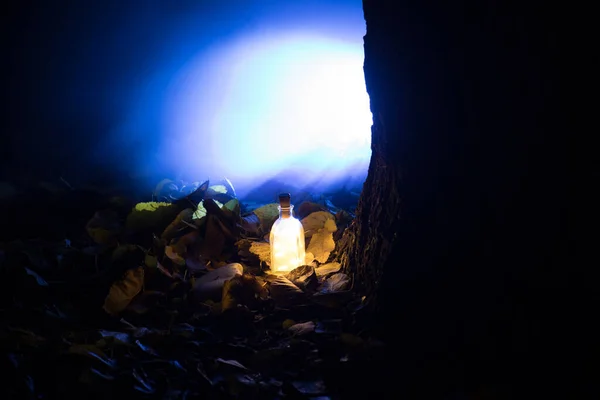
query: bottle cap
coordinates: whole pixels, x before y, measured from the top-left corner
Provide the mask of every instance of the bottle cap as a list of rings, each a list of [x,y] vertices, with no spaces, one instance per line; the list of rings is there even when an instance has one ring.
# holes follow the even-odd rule
[[[279,199],[280,207],[285,208],[289,208],[291,203],[291,195],[288,193],[282,193],[279,195]]]

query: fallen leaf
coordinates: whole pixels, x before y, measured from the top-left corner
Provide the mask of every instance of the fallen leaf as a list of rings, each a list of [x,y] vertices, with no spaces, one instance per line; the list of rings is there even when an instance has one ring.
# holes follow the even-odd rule
[[[179,234],[179,233],[192,225],[193,221],[194,209],[190,208],[186,208],[179,213],[176,217],[164,230],[161,235],[161,239],[170,240]]]
[[[271,203],[258,208],[252,212],[259,218],[262,232],[269,232],[273,224],[279,217],[279,204],[275,203]]]
[[[185,265],[185,259],[180,255],[176,252],[174,246],[166,246],[165,249],[165,254],[166,256],[177,264],[181,266]]]
[[[336,273],[341,269],[341,264],[338,262],[332,262],[330,263],[323,264],[315,268],[315,270],[317,277],[320,280],[325,278],[329,275]]]
[[[287,319],[283,321],[282,325],[283,329],[287,329],[296,324],[297,323],[293,320],[291,319]]]
[[[217,217],[213,215],[207,215],[206,220],[206,231],[202,242],[199,248],[200,254],[205,258],[209,259],[219,257],[222,253],[226,243],[227,239],[221,228],[221,226]]]
[[[326,389],[325,383],[321,379],[316,381],[295,381],[291,383],[300,393],[308,395],[316,395],[325,393]]]
[[[301,222],[304,228],[306,238],[310,238],[321,230],[332,233],[336,231],[337,227],[335,223],[335,217],[330,213],[326,211],[318,211],[312,213],[306,217],[301,220]]]
[[[115,361],[107,357],[98,347],[94,345],[74,344],[67,350],[67,354],[73,354],[85,356],[99,361],[105,365],[114,368],[115,366]]]
[[[304,291],[312,291],[316,289],[318,285],[318,282],[314,267],[309,265],[304,265],[294,269],[285,275],[293,283]]]
[[[148,230],[161,232],[176,218],[180,211],[179,207],[171,203],[161,202],[144,202],[136,204],[126,219],[126,226],[129,231],[134,232],[138,232]]]
[[[117,213],[112,210],[104,210],[96,212],[86,225],[86,230],[88,234],[97,244],[108,245],[116,243],[121,227]]]
[[[338,335],[342,333],[342,319],[333,319],[331,320],[322,320],[318,322],[314,332],[323,334],[325,333],[330,334],[334,334]]]
[[[34,271],[28,268],[25,268],[26,273],[31,276],[35,278],[36,282],[41,286],[48,286],[48,283],[38,274]]]
[[[271,296],[276,304],[283,306],[289,306],[297,304],[305,299],[304,293],[295,285],[289,280],[283,276],[278,276],[270,281],[269,288]]]
[[[338,292],[342,291],[346,289],[350,282],[350,277],[343,273],[338,273],[331,276],[325,280],[319,290],[322,293],[327,293]]]
[[[288,328],[288,331],[295,335],[305,335],[314,332],[316,326],[314,322],[310,321],[307,322],[301,323],[300,323],[293,325]]]
[[[243,275],[243,266],[238,263],[231,263],[208,272],[199,278],[195,280],[193,287],[193,294],[195,298],[201,301],[207,299],[218,301],[222,300],[223,287],[225,282],[238,275]]]
[[[260,236],[260,230],[261,222],[259,218],[256,214],[252,213],[247,215],[246,215],[241,218],[241,228],[248,234],[258,237]]]
[[[332,233],[324,230],[323,231],[313,234],[310,240],[310,242],[306,251],[312,253],[317,261],[320,263],[326,263],[331,253],[335,248],[335,244]]]
[[[129,343],[129,337],[128,333],[103,330],[99,330],[98,333],[104,338],[113,338],[113,339],[123,343]]]
[[[125,309],[136,295],[142,290],[144,279],[144,267],[138,267],[133,269],[128,270],[123,278],[117,282],[113,283],[105,300],[103,308],[106,312],[112,315],[116,315]]]

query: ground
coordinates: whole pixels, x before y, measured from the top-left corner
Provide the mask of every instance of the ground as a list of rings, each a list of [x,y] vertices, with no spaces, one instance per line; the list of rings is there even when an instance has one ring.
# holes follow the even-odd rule
[[[25,191],[4,200],[5,226],[1,245],[2,301],[0,333],[4,367],[2,390],[5,398],[109,398],[118,394],[136,398],[349,398],[364,390],[371,393],[377,388],[360,382],[380,367],[385,345],[356,321],[363,299],[350,289],[350,276],[340,273],[335,251],[318,242],[323,235],[338,241],[352,219],[352,210],[337,209],[325,196],[314,196],[296,209],[310,236],[307,241],[321,262],[306,260],[308,265],[284,277],[269,274],[268,258],[251,248],[268,246],[263,238],[278,215],[272,206],[240,203],[226,182],[185,187],[181,183],[164,181],[155,190],[153,202],[138,202],[144,195],[127,197],[68,187]]]

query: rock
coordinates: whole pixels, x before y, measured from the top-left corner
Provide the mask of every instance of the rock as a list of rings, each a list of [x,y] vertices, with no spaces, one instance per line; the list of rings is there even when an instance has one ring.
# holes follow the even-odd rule
[[[304,228],[306,238],[310,238],[315,234],[322,230],[333,233],[337,230],[337,228],[334,215],[326,211],[320,211],[312,213],[308,216],[302,219],[301,222]]]
[[[322,206],[318,204],[313,202],[306,201],[304,202],[303,202],[296,208],[294,210],[295,213],[298,218],[302,219],[308,216],[312,213],[322,211],[326,211],[326,209]]]
[[[323,264],[314,269],[316,270],[315,271],[316,275],[319,280],[323,280],[330,275],[339,272],[341,265],[339,262],[333,262],[329,263]]]
[[[328,260],[331,253],[335,248],[335,244],[332,233],[324,230],[324,231],[316,233],[312,237],[306,251],[312,253],[317,261],[320,263],[326,263]]]
[[[306,292],[307,291],[314,291],[318,285],[317,275],[316,275],[314,267],[309,265],[304,265],[296,268],[289,272],[286,276],[289,280],[302,290]]]
[[[320,293],[331,293],[343,291],[347,288],[350,283],[350,277],[343,273],[336,273],[330,277],[325,280],[319,289]]]
[[[305,296],[303,292],[287,278],[283,276],[274,276],[269,282],[269,289],[271,296],[277,305],[285,307],[299,304],[305,300]]]
[[[243,275],[243,266],[238,263],[231,263],[211,271],[196,280],[193,286],[193,296],[199,301],[209,299],[221,302],[224,283],[238,275]]]

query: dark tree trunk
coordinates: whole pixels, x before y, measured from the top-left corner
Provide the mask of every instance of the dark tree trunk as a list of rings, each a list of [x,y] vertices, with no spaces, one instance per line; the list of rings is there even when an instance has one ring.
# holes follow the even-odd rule
[[[535,382],[547,343],[543,333],[551,328],[546,310],[554,308],[553,292],[559,286],[558,269],[564,247],[559,240],[567,219],[560,202],[565,174],[564,158],[551,152],[555,144],[550,134],[556,121],[549,115],[554,81],[550,72],[555,37],[550,33],[548,9],[524,2],[462,1],[408,1],[363,0],[366,24],[364,72],[373,115],[371,164],[358,207],[356,223],[346,236],[347,246],[341,261],[355,275],[355,286],[366,293],[372,315],[398,357],[388,361],[390,380],[414,387],[439,389],[440,393],[453,386],[498,393],[511,393],[518,382]]]

